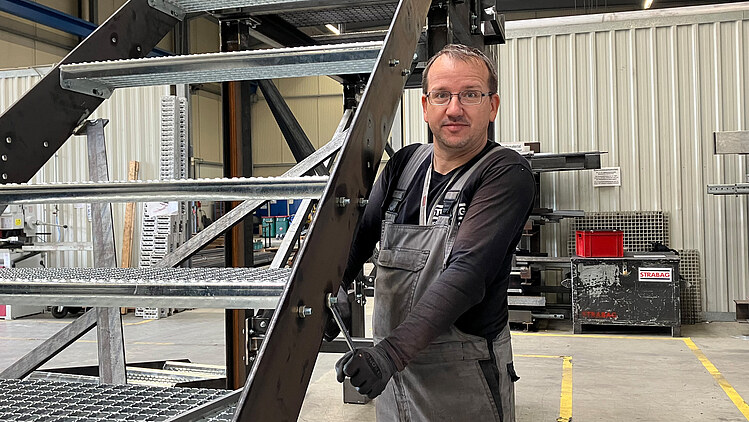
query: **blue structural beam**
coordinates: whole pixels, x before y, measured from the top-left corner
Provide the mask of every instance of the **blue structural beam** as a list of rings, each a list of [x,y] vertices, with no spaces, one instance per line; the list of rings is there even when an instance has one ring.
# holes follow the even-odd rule
[[[37,3],[27,0],[0,0],[0,11],[55,29],[84,38],[91,34],[98,26],[90,22]],[[159,49],[154,49],[149,56],[161,56],[172,55],[172,53]]]

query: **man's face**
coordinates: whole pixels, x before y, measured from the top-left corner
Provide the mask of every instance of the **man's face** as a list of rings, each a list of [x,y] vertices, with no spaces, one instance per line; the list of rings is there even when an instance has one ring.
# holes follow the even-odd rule
[[[430,105],[426,96],[422,96],[423,115],[435,137],[435,148],[439,148],[449,154],[457,154],[477,148],[487,142],[487,132],[489,123],[495,120],[500,100],[497,95],[483,98],[481,104],[475,105],[462,105],[457,96],[453,96],[447,105]],[[444,55],[436,59],[433,63],[428,74],[428,92],[437,91],[448,91],[454,94],[467,90],[477,90],[485,93],[489,92],[488,83],[488,71],[484,63],[478,60],[471,60],[467,62]]]

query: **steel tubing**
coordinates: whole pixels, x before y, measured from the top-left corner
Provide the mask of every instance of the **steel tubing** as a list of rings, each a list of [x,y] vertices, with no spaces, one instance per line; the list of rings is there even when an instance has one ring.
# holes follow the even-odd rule
[[[10,184],[0,186],[0,204],[41,204],[131,202],[162,202],[188,200],[227,201],[239,201],[257,199],[271,200],[276,199],[296,199],[319,198],[327,183],[328,177],[311,176],[309,177],[276,178],[191,179],[187,180],[161,181],[97,182],[48,184]]]

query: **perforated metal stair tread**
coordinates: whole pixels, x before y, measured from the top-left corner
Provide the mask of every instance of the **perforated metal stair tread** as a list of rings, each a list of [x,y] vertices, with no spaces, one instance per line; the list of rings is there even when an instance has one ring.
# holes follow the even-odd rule
[[[295,26],[308,26],[345,23],[391,21],[398,1],[384,0],[379,1],[371,0],[218,0],[214,1],[198,0],[168,0],[185,13],[214,11],[237,8],[242,8],[247,12],[255,15],[264,14],[277,14],[285,20]]]
[[[227,394],[227,390],[209,389],[152,387],[128,385],[96,385],[81,383],[32,380],[0,380],[0,390],[4,392],[0,397],[0,421],[29,421],[62,422],[85,421],[89,422],[104,421],[164,421],[187,410],[211,401]],[[214,421],[230,421],[231,417]]]
[[[141,268],[137,269],[75,268],[0,268],[0,302],[11,304],[29,304],[52,303],[64,306],[108,306],[189,307],[274,309],[291,273],[291,269],[219,268]]]
[[[64,88],[97,96],[108,97],[113,89],[129,87],[195,83],[202,83],[327,75],[371,73],[382,46],[381,42],[354,43],[214,53],[72,64],[61,66],[61,83]]]

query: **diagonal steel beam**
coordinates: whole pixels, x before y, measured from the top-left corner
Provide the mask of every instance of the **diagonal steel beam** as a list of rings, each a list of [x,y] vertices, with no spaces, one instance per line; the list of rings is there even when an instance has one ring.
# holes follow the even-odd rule
[[[258,84],[277,123],[296,161],[300,161],[312,154],[315,150],[314,147],[277,88],[271,80],[259,80]],[[319,175],[328,175],[329,173],[323,164],[315,167],[315,173]]]
[[[53,335],[31,351],[0,373],[0,379],[20,379],[24,378],[37,369],[84,335],[96,326],[97,319],[97,315],[95,311],[87,311],[67,326]]]
[[[7,161],[0,161],[0,183],[12,183],[27,182],[63,144],[80,124],[104,101],[100,98],[63,89],[60,84],[60,68],[61,64],[143,57],[174,27],[178,19],[149,6],[149,0],[130,0],[72,51],[40,81],[20,99],[0,116],[0,155],[7,157]],[[44,116],[44,124],[38,124],[39,116]]]
[[[359,199],[369,195],[395,115],[431,1],[427,0],[402,0],[399,4],[382,50],[350,129],[325,193],[322,198],[310,232],[292,271],[292,276],[276,310],[250,376],[245,386],[234,417],[235,421],[265,420],[288,421],[297,419],[319,350],[327,316],[325,309],[325,294],[337,292],[361,211],[357,205]]]
[[[251,200],[243,202],[194,236],[159,262],[156,267],[164,268],[173,267],[183,262],[226,231],[243,220],[248,215],[264,204],[265,200]],[[346,134],[337,132],[329,142],[283,174],[283,177],[296,177],[305,174],[336,153],[343,143]],[[351,112],[347,110],[344,114],[342,121],[350,120]]]

